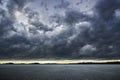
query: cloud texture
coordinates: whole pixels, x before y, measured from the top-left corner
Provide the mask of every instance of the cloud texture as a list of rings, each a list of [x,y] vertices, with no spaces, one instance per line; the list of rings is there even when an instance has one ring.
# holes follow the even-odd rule
[[[120,58],[120,25],[120,1],[118,0],[73,0],[50,0],[52,1],[46,0],[0,0],[0,58],[25,58],[23,59],[30,58],[83,58],[104,58],[108,59],[113,58]]]

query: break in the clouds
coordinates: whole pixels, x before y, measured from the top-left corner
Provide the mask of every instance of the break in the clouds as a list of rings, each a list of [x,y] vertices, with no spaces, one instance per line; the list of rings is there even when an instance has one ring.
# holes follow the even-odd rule
[[[120,1],[118,0],[0,0],[0,58],[25,58],[23,59],[30,58],[83,58],[104,58],[108,59],[113,58],[120,58],[120,25]]]

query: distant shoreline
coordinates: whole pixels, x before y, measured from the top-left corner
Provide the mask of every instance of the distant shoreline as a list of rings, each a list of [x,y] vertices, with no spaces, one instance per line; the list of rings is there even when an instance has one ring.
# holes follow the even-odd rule
[[[109,63],[74,63],[62,64],[50,63],[46,64],[34,63],[27,64],[23,63],[19,64],[10,63],[0,64],[1,65],[75,65],[88,64],[99,64],[97,65],[102,64],[120,64],[120,62],[113,62],[115,63],[111,62],[107,62]]]
[[[14,64],[12,65],[17,64],[27,64],[25,65],[30,64],[35,65],[36,64],[40,65],[44,64],[42,65],[47,64],[45,65],[50,64],[52,64],[50,65],[55,64],[57,65],[62,64],[69,64],[67,65],[72,64],[120,64],[120,60],[4,60],[6,61],[2,60],[4,61],[0,61],[0,64]]]

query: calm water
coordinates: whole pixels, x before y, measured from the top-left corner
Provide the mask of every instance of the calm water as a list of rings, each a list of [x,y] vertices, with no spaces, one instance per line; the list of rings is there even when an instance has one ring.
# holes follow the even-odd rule
[[[89,65],[89,64],[84,65],[80,64],[82,65],[0,65],[0,80],[120,80],[120,65],[100,65],[102,64],[98,65]]]

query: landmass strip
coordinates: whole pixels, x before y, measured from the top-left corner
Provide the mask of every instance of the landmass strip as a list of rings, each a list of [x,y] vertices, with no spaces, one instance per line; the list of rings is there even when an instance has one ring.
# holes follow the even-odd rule
[[[105,64],[109,63],[113,63],[111,64],[116,63],[120,63],[120,59],[116,60],[0,60],[0,64],[88,64],[86,63],[91,64],[101,64],[102,63],[104,64],[107,63]]]

